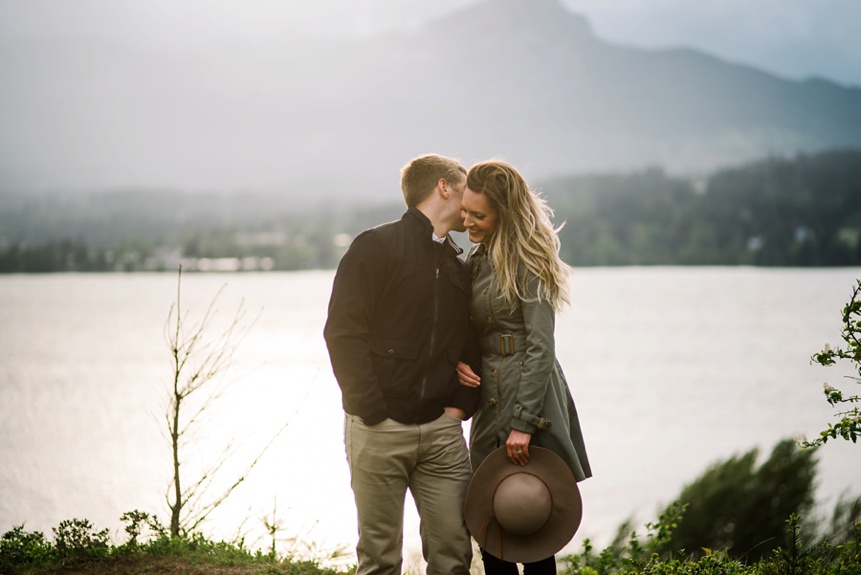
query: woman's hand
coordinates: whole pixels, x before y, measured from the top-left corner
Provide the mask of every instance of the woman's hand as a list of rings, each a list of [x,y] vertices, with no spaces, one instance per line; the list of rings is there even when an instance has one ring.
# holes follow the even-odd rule
[[[506,442],[506,449],[508,457],[514,464],[523,466],[527,464],[529,455],[528,447],[532,436],[528,433],[513,429],[510,433],[509,437]]]
[[[463,362],[458,362],[457,367],[458,378],[461,385],[472,388],[480,387],[480,378],[472,369],[469,365]]]

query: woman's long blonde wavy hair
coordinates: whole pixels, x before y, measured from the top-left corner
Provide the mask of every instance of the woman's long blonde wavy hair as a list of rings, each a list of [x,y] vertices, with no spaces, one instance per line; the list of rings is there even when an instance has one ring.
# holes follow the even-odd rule
[[[467,177],[467,187],[475,193],[484,194],[490,204],[498,213],[498,226],[487,247],[489,257],[498,277],[504,300],[511,305],[517,300],[530,301],[525,292],[525,272],[534,274],[540,281],[537,298],[550,302],[556,313],[569,302],[568,278],[571,268],[561,260],[558,232],[562,225],[555,229],[551,220],[553,212],[542,198],[530,189],[521,174],[512,166],[502,161],[491,160],[476,164],[469,171]]]

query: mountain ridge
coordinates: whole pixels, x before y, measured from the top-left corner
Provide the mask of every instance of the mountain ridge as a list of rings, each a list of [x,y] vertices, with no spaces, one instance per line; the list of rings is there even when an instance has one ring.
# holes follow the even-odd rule
[[[212,53],[153,54],[125,49],[67,47],[0,49],[0,70],[7,73],[10,88],[0,95],[0,120],[7,128],[0,137],[0,185],[10,189],[160,187],[220,190],[255,189],[314,195],[389,194],[397,185],[397,171],[410,157],[432,151],[458,157],[467,164],[490,157],[502,157],[521,167],[529,178],[590,171],[628,170],[656,164],[675,172],[703,171],[768,155],[810,152],[833,147],[861,147],[861,89],[819,79],[792,81],[751,66],[736,64],[691,48],[640,49],[607,42],[594,35],[586,18],[568,11],[556,0],[488,0],[406,32],[391,32],[349,43],[284,38],[281,51],[259,51],[251,45]]]

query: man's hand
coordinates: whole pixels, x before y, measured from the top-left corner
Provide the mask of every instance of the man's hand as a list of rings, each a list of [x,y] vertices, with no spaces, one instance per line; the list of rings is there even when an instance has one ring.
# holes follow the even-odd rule
[[[457,367],[458,378],[461,385],[472,388],[480,387],[480,378],[472,369],[469,365],[463,362],[458,362]]]
[[[457,419],[461,421],[466,420],[466,412],[462,409],[455,407],[445,407],[444,409],[446,414],[453,418]]]

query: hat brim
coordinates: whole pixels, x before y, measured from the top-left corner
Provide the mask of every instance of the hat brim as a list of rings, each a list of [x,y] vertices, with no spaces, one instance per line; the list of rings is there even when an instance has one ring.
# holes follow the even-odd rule
[[[529,446],[529,462],[524,466],[516,465],[509,460],[505,447],[498,448],[484,460],[476,471],[468,489],[464,507],[464,515],[468,529],[481,548],[497,558],[513,563],[527,563],[539,561],[555,554],[571,540],[579,527],[582,517],[582,501],[576,479],[567,464],[555,453],[545,448]],[[497,487],[505,478],[516,473],[529,473],[541,479],[548,488],[551,498],[551,510],[547,522],[535,533],[528,535],[518,535],[505,530],[496,520],[493,508],[493,499]]]

